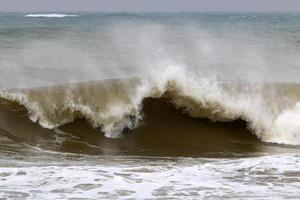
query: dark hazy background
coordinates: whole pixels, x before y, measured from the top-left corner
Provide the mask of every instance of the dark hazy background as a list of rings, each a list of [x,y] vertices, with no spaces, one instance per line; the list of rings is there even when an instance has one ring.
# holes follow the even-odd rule
[[[133,11],[137,12],[142,11],[170,11],[168,12],[177,11],[238,11],[242,12],[247,11],[255,11],[266,12],[264,11],[275,12],[300,11],[300,0],[0,0],[0,12],[24,11],[28,12],[29,11]]]

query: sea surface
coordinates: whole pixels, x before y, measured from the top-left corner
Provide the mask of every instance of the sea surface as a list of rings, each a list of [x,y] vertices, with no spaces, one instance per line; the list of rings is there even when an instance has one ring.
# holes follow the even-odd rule
[[[0,199],[300,199],[300,13],[0,13]]]

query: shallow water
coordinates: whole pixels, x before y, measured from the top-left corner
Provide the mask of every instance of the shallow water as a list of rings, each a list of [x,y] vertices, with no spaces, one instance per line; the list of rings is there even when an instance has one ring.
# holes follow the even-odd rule
[[[248,199],[252,198],[261,199],[295,199],[299,198],[299,156],[290,154],[286,154],[279,156],[265,156],[248,158],[222,159],[210,159],[200,158],[196,159],[186,158],[151,158],[117,157],[109,158],[89,157],[80,161],[73,161],[65,163],[59,160],[60,165],[49,163],[50,166],[41,166],[31,163],[21,167],[2,167],[0,175],[1,177],[1,194],[3,198],[58,199],[90,198],[95,199],[103,198],[108,199],[114,198],[121,199],[129,199],[133,198],[146,199],[155,199],[159,198],[168,199],[178,199],[209,198],[213,199],[236,198],[241,198]],[[91,165],[81,164],[90,160],[93,164]]]

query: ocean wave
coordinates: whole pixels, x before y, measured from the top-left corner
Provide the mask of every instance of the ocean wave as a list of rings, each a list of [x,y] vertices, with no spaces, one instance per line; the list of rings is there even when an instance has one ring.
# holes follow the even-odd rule
[[[72,17],[78,17],[78,15],[68,14],[57,14],[53,13],[55,14],[29,14],[25,15],[25,17],[29,17],[44,18],[57,18]]]
[[[159,76],[153,71],[153,75],[146,78],[137,78],[99,81],[42,88],[6,90],[2,90],[0,94],[1,98],[19,103],[27,109],[31,120],[38,123],[43,127],[53,129],[79,118],[84,118],[91,123],[94,128],[101,128],[107,137],[115,138],[120,136],[125,128],[135,129],[143,119],[142,103],[145,98],[165,98],[177,108],[195,118],[207,118],[213,121],[232,121],[240,119],[246,121],[250,130],[262,141],[283,144],[300,145],[300,87],[296,84],[264,83],[230,82],[222,81],[217,78],[201,78],[185,71],[180,67],[168,67],[160,70]]]

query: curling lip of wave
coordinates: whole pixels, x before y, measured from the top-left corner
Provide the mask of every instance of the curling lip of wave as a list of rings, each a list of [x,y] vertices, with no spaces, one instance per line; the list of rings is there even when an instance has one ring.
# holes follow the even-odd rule
[[[37,17],[42,18],[40,17],[49,18],[57,18],[72,17],[78,17],[78,15],[68,14],[58,14],[55,13],[51,14],[28,14],[24,16],[27,17]]]

